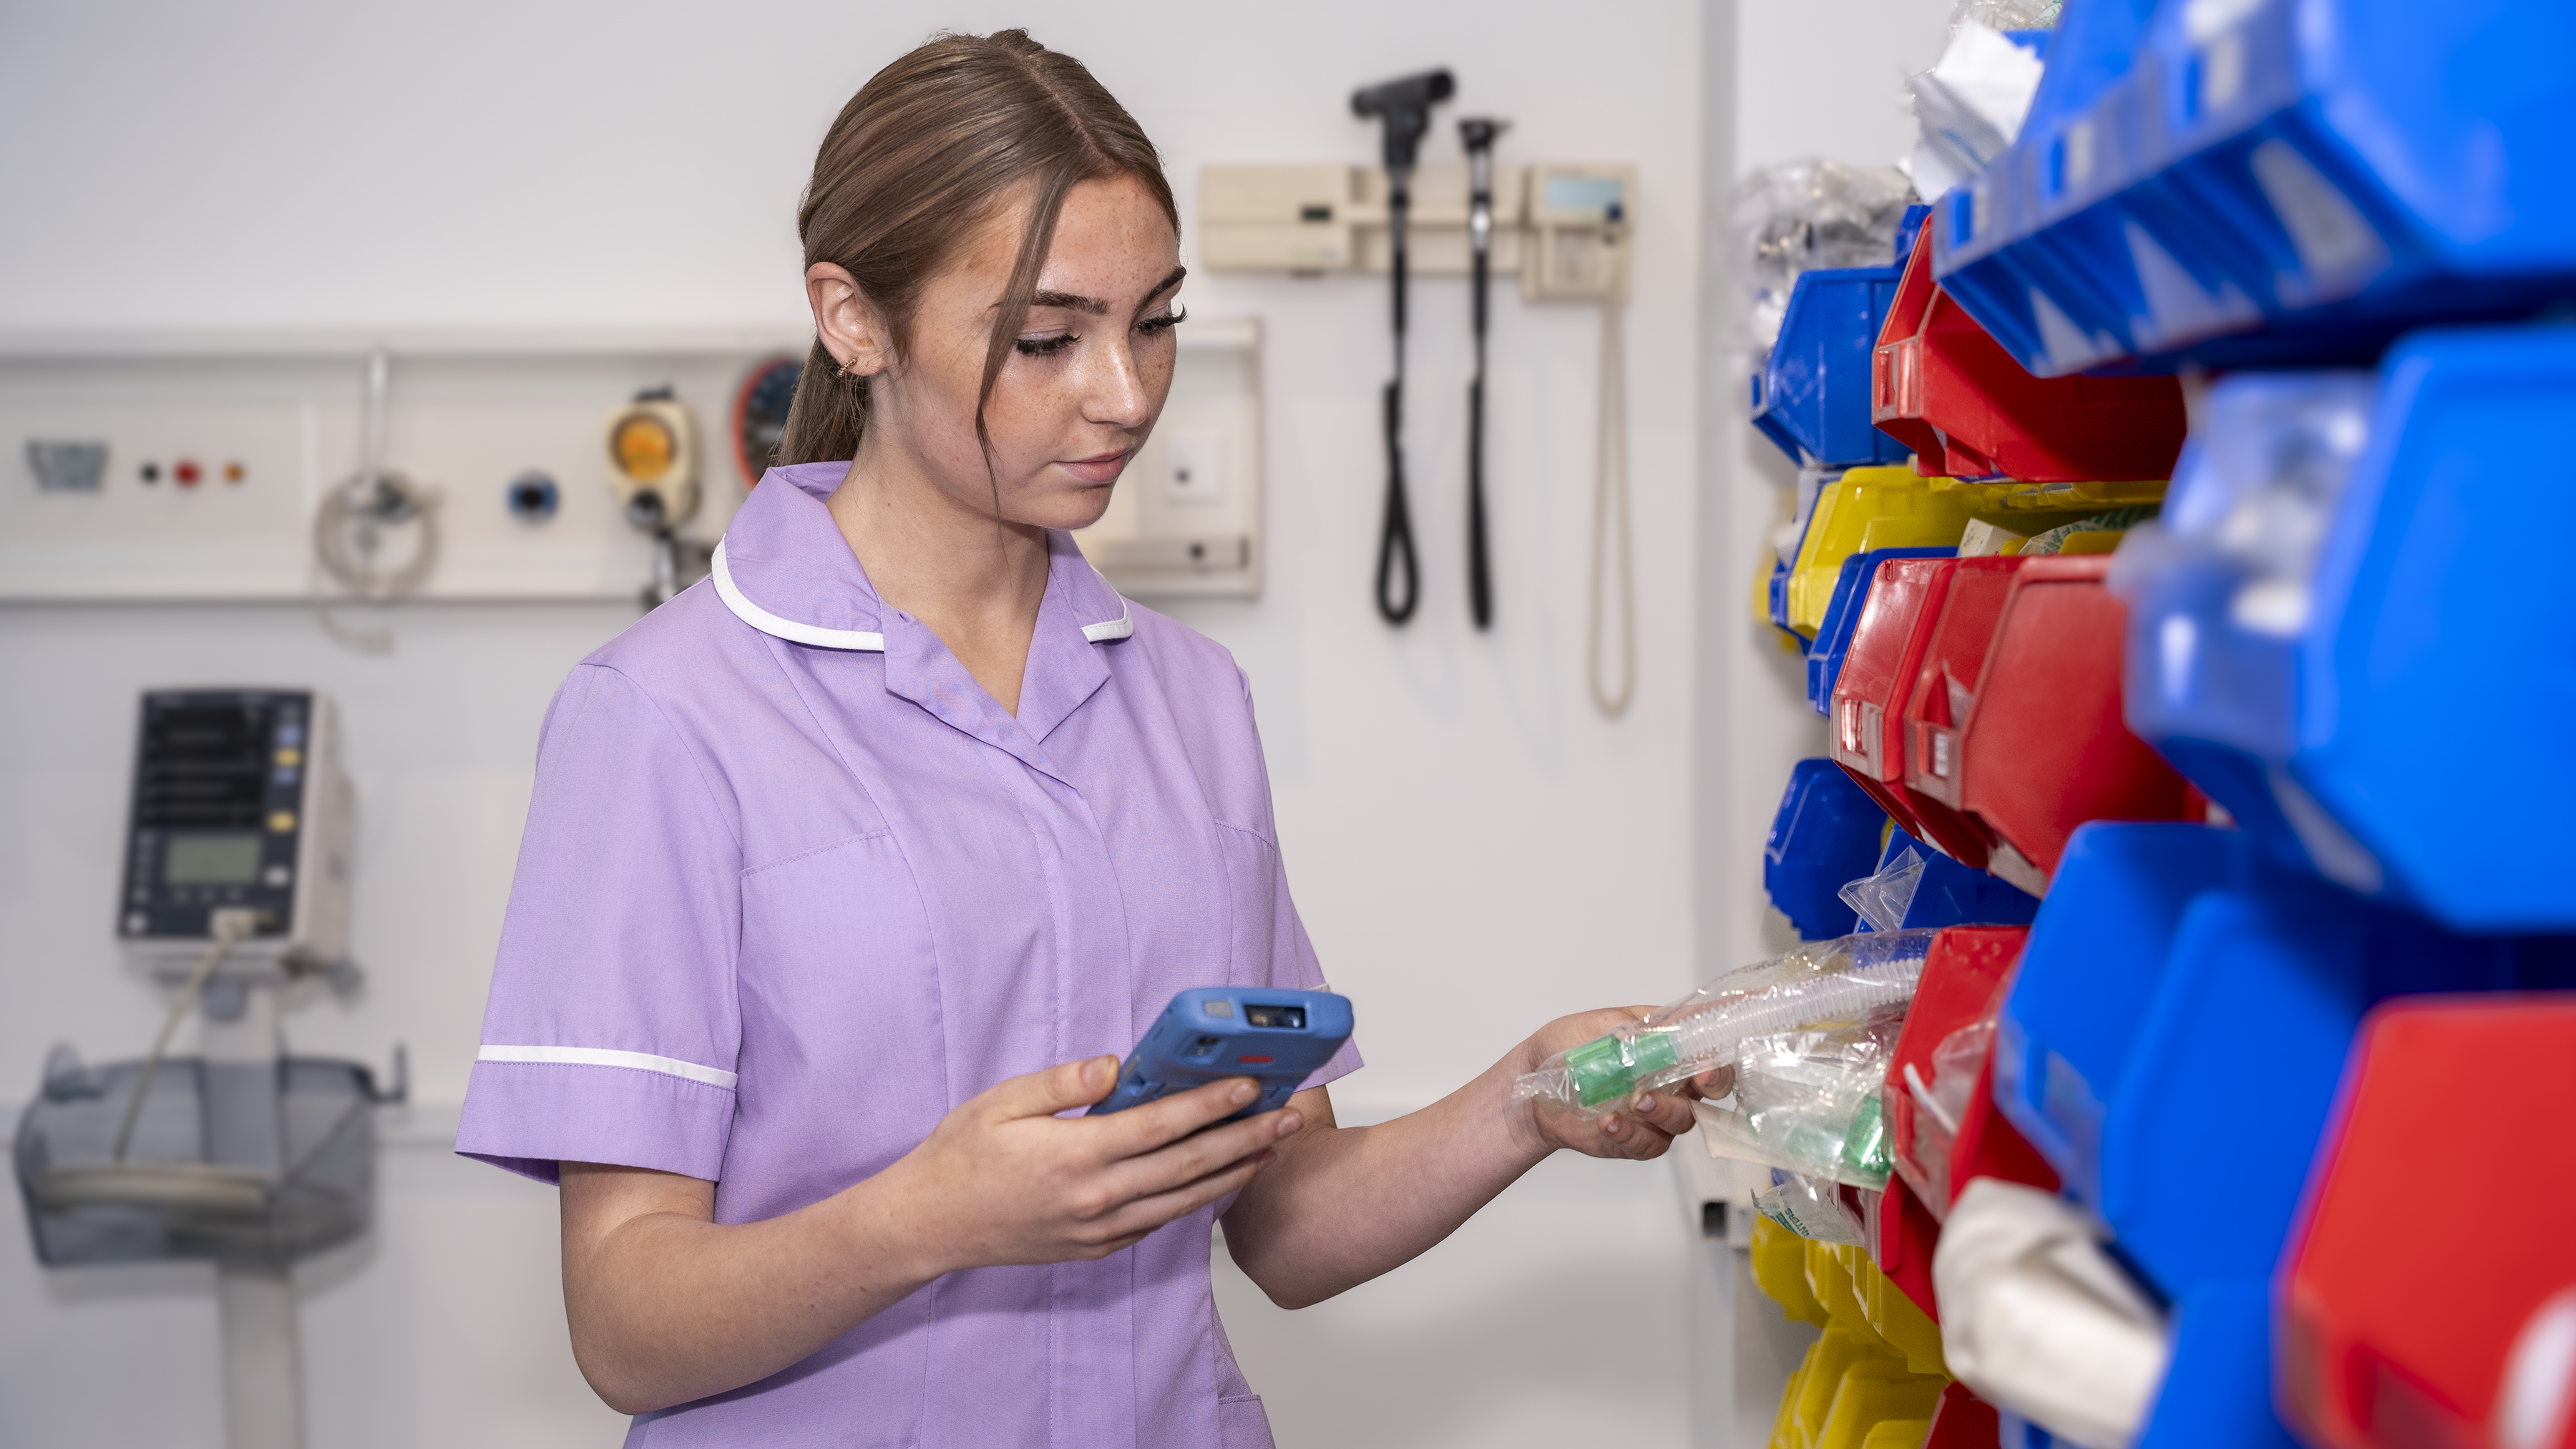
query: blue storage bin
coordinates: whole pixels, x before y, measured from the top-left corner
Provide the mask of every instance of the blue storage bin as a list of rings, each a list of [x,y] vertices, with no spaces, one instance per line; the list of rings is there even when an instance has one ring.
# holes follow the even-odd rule
[[[2245,871],[2243,838],[2236,832],[2189,824],[2093,822],[2079,827],[2071,838],[2035,922],[2009,997],[2000,1015],[1994,1061],[1996,1106],[2058,1172],[2072,1198],[2098,1211],[2101,1195],[2098,1161],[2106,1107],[2122,1081],[2139,1027],[2161,983],[2173,940],[2193,897],[2237,881]]]
[[[1880,563],[1893,559],[1955,556],[1955,547],[1910,547],[1875,550],[1846,557],[1807,658],[1807,697],[1819,714],[1830,715],[1833,689],[1865,605],[1868,590]],[[1785,619],[1785,588],[1780,595]]]
[[[1892,827],[1875,869],[1884,870],[1911,849],[1925,864],[1899,928],[1946,928],[1959,925],[2028,925],[2040,910],[2040,900],[1981,869],[1969,867],[1909,835],[1902,827]],[[1871,929],[1865,921],[1858,929]]]
[[[2301,1449],[2278,1418],[2272,1399],[2272,1312],[2266,1279],[2215,1284],[2194,1292],[2175,1306],[2170,1323],[2171,1358],[2148,1418],[2132,1449]],[[2223,1179],[2212,1183],[2215,1195],[2224,1194]]]
[[[1900,221],[1893,264],[1880,267],[1827,269],[1805,272],[1796,279],[1768,360],[1752,384],[1753,425],[1798,463],[1837,467],[1902,464],[1912,455],[1907,447],[1872,423],[1872,355],[1926,208],[1909,207]]]
[[[2536,732],[2576,715],[2576,581],[2548,512],[2548,460],[2576,427],[2576,326],[2535,326],[2418,332],[2389,353],[2375,381],[2353,373],[2231,377],[2215,387],[2158,529],[2125,553],[2119,585],[2130,600],[2124,704],[2129,724],[2239,821],[2271,856],[2470,933],[2576,932],[2576,891],[2556,858],[2560,805],[2526,778]],[[2296,533],[2277,524],[2286,515],[2309,516],[2321,538],[2307,554],[2254,558],[2229,537]]]
[[[1837,895],[1843,885],[1871,874],[1876,864],[1888,817],[1858,784],[1828,758],[1797,761],[1772,826],[1765,850],[1764,885],[1772,904],[1787,916],[1803,940],[1821,940],[1850,934],[1857,928],[1858,915]]]
[[[1955,297],[2035,374],[2057,376],[2129,357],[2235,366],[2364,359],[2403,329],[2429,320],[2525,315],[2576,292],[2576,156],[2563,143],[2565,117],[2576,110],[2576,75],[2562,61],[2576,46],[2576,9],[2559,0],[2492,0],[2444,7],[2372,0],[2262,0],[2212,24],[2209,6],[2166,0],[2141,27],[2135,0],[2071,0],[2042,85],[2016,143],[1975,181],[1940,199],[1933,222],[1936,273]]]

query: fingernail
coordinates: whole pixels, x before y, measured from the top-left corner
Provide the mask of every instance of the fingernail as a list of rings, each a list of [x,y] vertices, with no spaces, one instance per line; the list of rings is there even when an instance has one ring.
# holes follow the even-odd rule
[[[1257,1094],[1256,1087],[1249,1082],[1238,1084],[1230,1094],[1230,1100],[1238,1106],[1251,1102]]]
[[[1275,1150],[1265,1150],[1258,1156],[1256,1165],[1260,1167],[1266,1167],[1274,1163],[1278,1159]]]
[[[1084,1084],[1088,1087],[1096,1088],[1105,1084],[1109,1074],[1113,1074],[1116,1068],[1113,1060],[1108,1058],[1094,1058],[1085,1064],[1082,1073]]]
[[[1302,1125],[1302,1120],[1297,1113],[1291,1111],[1283,1114],[1278,1125],[1278,1135],[1283,1138],[1296,1132]]]
[[[1656,1107],[1656,1098],[1651,1094],[1643,1094],[1638,1098],[1637,1107],[1641,1113],[1652,1113]]]
[[[1622,1119],[1615,1115],[1604,1117],[1602,1130],[1605,1136],[1614,1137],[1620,1136],[1622,1129]]]

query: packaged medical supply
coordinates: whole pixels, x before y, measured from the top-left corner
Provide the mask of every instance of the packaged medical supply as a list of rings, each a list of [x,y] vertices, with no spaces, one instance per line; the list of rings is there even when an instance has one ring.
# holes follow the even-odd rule
[[[1935,932],[1918,930],[1866,933],[1816,943],[1720,976],[1699,991],[1633,1024],[1557,1055],[1517,1084],[1514,1100],[1553,1100],[1584,1116],[1596,1115],[1639,1093],[1731,1068],[1723,1096],[1701,1102],[1698,1115],[1712,1152],[1877,1190],[1890,1173],[1888,1135],[1879,1100],[1888,1058]]]
[[[2153,1407],[2168,1355],[2162,1313],[2101,1247],[2098,1228],[2053,1193],[1984,1177],[1966,1185],[1945,1225],[1933,1269],[1942,1315],[1943,1354],[1950,1372],[1987,1401],[2044,1427],[2056,1440],[2087,1449],[2127,1449]]]
[[[1825,159],[1809,159],[1757,170],[1739,188],[1734,212],[1749,264],[1748,288],[1751,304],[1747,323],[1757,350],[1767,350],[1777,335],[1796,278],[1805,271],[1886,265],[1894,250],[1898,224],[1913,194],[1906,176],[1895,168],[1851,166]]]

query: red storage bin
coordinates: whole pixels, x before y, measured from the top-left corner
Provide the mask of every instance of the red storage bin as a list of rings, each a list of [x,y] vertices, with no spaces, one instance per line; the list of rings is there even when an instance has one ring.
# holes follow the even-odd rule
[[[2036,557],[2019,561],[1973,683],[1973,704],[1956,733],[1952,800],[1995,840],[1986,868],[2032,895],[2044,895],[2072,830],[2089,820],[2200,820],[2207,802],[2159,755],[2129,730],[2122,716],[2122,654],[2126,610],[2105,586],[2110,555]],[[1954,585],[1951,611],[1961,608],[1961,590]],[[1937,689],[1928,657],[1924,678]]]
[[[2576,1155],[2564,1149],[2565,1118],[2576,1102],[2576,993],[2411,997],[2380,1006],[2365,1021],[2346,1064],[2341,1101],[2319,1149],[2305,1210],[2288,1243],[2279,1275],[2281,1345],[2275,1364],[2277,1396],[2286,1417],[2313,1445],[2358,1449],[2485,1444],[2516,1344],[2543,1305],[2576,1283],[2576,1234],[2567,1230],[2576,1201]],[[2563,1419],[2544,1443],[2565,1441],[2572,1427]],[[2524,1366],[2554,1376],[2568,1371],[2563,1363]]]
[[[1918,1202],[1936,1219],[1943,1219],[1960,1183],[1952,1178],[1947,1150],[1937,1169],[1917,1155],[1923,1112],[1907,1080],[1908,1067],[1928,1085],[1933,1081],[1933,1053],[1950,1034],[1981,1019],[1991,1020],[2000,1005],[2000,993],[2028,938],[2027,926],[1947,928],[1933,938],[1903,1027],[1892,1052],[1883,1097],[1899,1179],[1919,1192]]]
[[[1978,1077],[1953,1148],[1950,1189],[1952,1205],[1965,1184],[1977,1177],[1990,1177],[2034,1187],[2053,1193],[2062,1189],[2059,1174],[1997,1109],[1993,1097],[1994,1054],[1990,1052]]]
[[[1936,283],[1931,274],[1932,247],[1915,247],[1875,347],[1872,362],[1872,421],[1915,451],[1915,469],[1924,476],[1969,478],[1997,474],[2032,483],[2170,478],[2186,429],[2180,382],[2171,376],[2034,378]]]
[[[1969,559],[1894,559],[1879,565],[1834,688],[1830,755],[1913,837],[1933,845],[1968,865],[1984,866],[1986,838],[1951,806],[1908,789],[1903,725],[1907,698],[1955,571]]]
[[[1923,1449],[1996,1449],[2000,1439],[2001,1427],[1998,1411],[1975,1396],[1964,1384],[1953,1382],[1942,1392]]]
[[[1892,1176],[1866,1220],[1871,1258],[1884,1275],[1918,1308],[1937,1325],[1939,1316],[1932,1275],[1932,1261],[1941,1225],[1922,1199],[1916,1196],[1902,1177]]]
[[[1908,789],[1959,814],[1959,735],[2015,574],[2026,561],[2018,557],[1980,557],[1956,560],[1950,585],[1927,632],[1924,649],[1908,686],[1904,704],[1905,780]],[[1960,814],[1961,823],[1973,845],[1974,857],[1941,842],[1958,860],[1983,868],[1992,842],[1983,825]]]

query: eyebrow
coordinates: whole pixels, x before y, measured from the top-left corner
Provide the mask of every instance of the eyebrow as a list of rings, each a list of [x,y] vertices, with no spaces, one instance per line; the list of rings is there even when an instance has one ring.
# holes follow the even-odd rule
[[[1094,316],[1106,316],[1111,309],[1109,304],[1098,299],[1057,291],[1037,291],[1030,298],[1031,307],[1068,309]],[[1177,287],[1186,275],[1186,267],[1177,267],[1145,295],[1147,303]]]

